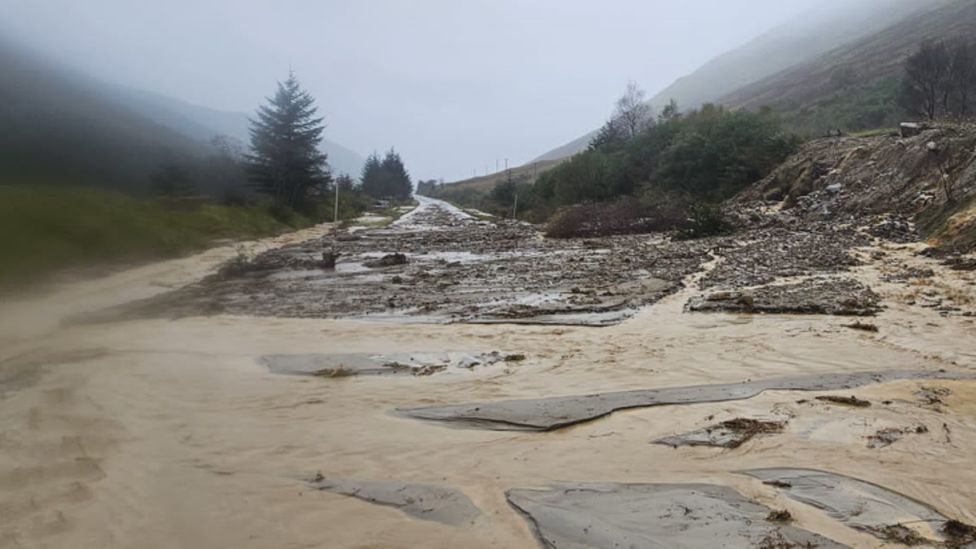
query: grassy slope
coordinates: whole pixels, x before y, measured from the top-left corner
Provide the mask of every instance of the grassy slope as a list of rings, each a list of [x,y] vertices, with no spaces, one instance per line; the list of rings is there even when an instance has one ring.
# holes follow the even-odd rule
[[[485,199],[498,183],[505,181],[509,172],[503,171],[495,174],[473,178],[443,185],[435,192],[431,194],[432,197],[442,199],[464,208],[489,209]],[[510,169],[511,177],[521,184],[527,184],[534,183],[538,176],[564,162],[567,158],[536,162]]]
[[[502,171],[497,173],[485,176],[476,177],[469,179],[447,184],[444,189],[472,189],[483,193],[490,192],[496,184],[505,180],[508,176],[508,172]],[[513,168],[510,170],[512,178],[517,180],[525,176],[529,182],[534,181],[538,175],[554,167],[562,162],[562,159],[555,160],[536,162]]]
[[[481,200],[490,193],[495,186],[509,177],[509,172],[503,171],[494,174],[482,176],[446,184],[437,189],[431,196],[468,208],[478,208],[482,206]],[[522,184],[534,183],[540,175],[556,167],[567,159],[563,158],[558,160],[551,160],[540,162],[535,162],[509,170],[512,178]]]
[[[39,279],[65,268],[96,266],[108,263],[126,263],[178,256],[207,246],[217,239],[252,238],[284,231],[291,227],[274,219],[264,208],[257,206],[229,206],[205,203],[179,205],[156,200],[138,200],[116,192],[73,186],[0,186],[0,285],[18,284]],[[308,224],[305,220],[296,217],[294,225]]]

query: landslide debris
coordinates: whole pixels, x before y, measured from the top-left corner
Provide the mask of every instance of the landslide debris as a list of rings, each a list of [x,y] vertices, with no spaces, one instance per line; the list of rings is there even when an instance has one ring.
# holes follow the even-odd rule
[[[976,218],[969,206],[976,194],[976,126],[969,124],[941,124],[910,137],[882,136],[869,138],[847,137],[818,139],[807,144],[763,180],[739,195],[737,203],[775,202],[785,211],[804,222],[824,222],[872,227],[871,234],[897,241],[915,241],[923,237],[935,236],[941,248],[962,251],[972,251],[976,245]]]
[[[841,396],[826,395],[828,396],[820,396],[816,397],[816,400],[829,403],[834,404],[858,408],[866,408],[871,406],[871,402],[852,396],[847,397]]]
[[[787,422],[782,421],[767,421],[748,418],[735,418],[698,430],[662,438],[654,441],[655,444],[667,445],[676,448],[683,446],[707,446],[734,449],[739,447],[746,442],[759,435],[777,433],[782,431]]]
[[[871,449],[878,449],[890,446],[910,434],[923,434],[928,433],[928,428],[924,425],[920,425],[916,427],[896,428],[884,428],[867,437],[867,447]]]
[[[380,354],[376,353],[347,354],[343,353],[331,354],[310,354],[268,355],[260,358],[259,362],[274,373],[288,375],[301,375],[334,378],[361,376],[427,376],[447,370],[469,370],[478,366],[489,366],[502,362],[518,362],[525,359],[525,354],[491,351],[489,352],[436,352]]]
[[[711,259],[708,242],[673,243],[652,235],[633,235],[584,240],[554,240],[542,238],[533,225],[508,220],[480,221],[444,203],[424,198],[420,206],[389,227],[352,228],[354,239],[346,233],[271,250],[191,286],[152,299],[89,318],[170,317],[223,314],[306,318],[387,317],[430,322],[507,322],[550,324],[609,325],[631,317],[638,309],[678,290],[685,278]],[[326,251],[339,259],[331,269],[324,268],[323,255]]]
[[[719,312],[786,314],[821,314],[845,316],[870,316],[880,311],[880,297],[868,287],[854,279],[846,278],[815,278],[796,283],[780,285],[772,284],[742,291],[718,291],[690,298],[685,310],[692,312]]]

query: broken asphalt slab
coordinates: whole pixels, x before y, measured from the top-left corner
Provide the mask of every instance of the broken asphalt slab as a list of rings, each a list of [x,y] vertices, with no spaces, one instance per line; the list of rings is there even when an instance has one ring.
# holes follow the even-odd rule
[[[527,518],[541,545],[548,548],[573,549],[618,547],[663,547],[674,548],[726,547],[730,548],[771,546],[778,547],[816,547],[824,549],[841,548],[845,546],[813,533],[792,526],[766,521],[772,510],[747,499],[729,487],[704,484],[587,484],[562,485],[541,490],[515,489],[507,491],[508,502]],[[771,545],[770,540],[778,541],[780,545]]]
[[[928,505],[878,485],[844,475],[817,470],[788,468],[769,468],[741,471],[740,473],[756,478],[769,485],[785,491],[790,498],[822,510],[829,516],[854,529],[869,533],[883,540],[913,539],[932,544],[944,543],[949,547],[976,548],[976,537],[966,540],[966,526],[943,515]]]
[[[352,497],[375,504],[393,507],[413,517],[455,526],[464,526],[475,522],[481,515],[480,509],[462,492],[455,487],[429,484],[412,484],[393,481],[377,481],[337,480],[318,477],[308,480],[309,485],[319,490],[327,491]]]
[[[769,390],[798,391],[835,391],[901,380],[923,379],[928,380],[976,380],[976,373],[917,370],[899,371],[842,373],[787,377],[736,383],[675,387],[573,396],[422,407],[394,410],[398,415],[415,419],[442,422],[457,426],[506,431],[549,431],[593,420],[620,410],[657,406],[721,402],[749,399]]]

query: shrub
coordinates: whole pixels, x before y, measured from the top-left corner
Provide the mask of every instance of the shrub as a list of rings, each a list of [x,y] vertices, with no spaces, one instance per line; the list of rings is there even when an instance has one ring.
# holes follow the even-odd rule
[[[546,235],[553,238],[573,238],[645,233],[658,231],[671,230],[683,221],[680,211],[663,207],[653,211],[642,206],[638,200],[631,197],[624,197],[613,201],[583,204],[564,208],[555,214],[546,226]]]
[[[698,203],[691,206],[689,210],[688,224],[676,233],[675,238],[685,240],[695,239],[726,234],[731,231],[731,227],[725,217],[720,204],[710,203]]]

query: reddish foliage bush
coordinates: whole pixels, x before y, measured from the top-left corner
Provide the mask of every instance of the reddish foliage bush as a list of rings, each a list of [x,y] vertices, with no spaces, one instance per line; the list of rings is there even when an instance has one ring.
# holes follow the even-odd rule
[[[563,208],[552,217],[546,227],[546,236],[554,238],[583,238],[625,234],[635,234],[668,231],[684,227],[688,222],[688,216],[685,208],[672,204],[644,208],[636,198],[625,197],[611,202],[587,203]]]

